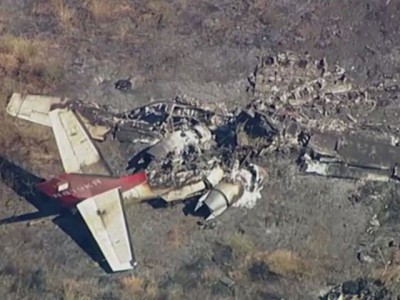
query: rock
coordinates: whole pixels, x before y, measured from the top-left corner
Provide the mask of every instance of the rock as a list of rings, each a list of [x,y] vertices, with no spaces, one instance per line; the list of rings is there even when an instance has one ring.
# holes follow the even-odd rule
[[[320,300],[332,300],[347,299],[370,300],[387,300],[392,299],[389,290],[385,287],[383,283],[378,280],[372,280],[368,279],[358,278],[359,279],[346,281],[330,290],[327,294],[320,298]]]
[[[235,283],[232,279],[226,276],[222,276],[219,280],[220,280],[220,282],[227,286],[229,288],[231,288]]]
[[[117,81],[116,81],[114,86],[115,86],[116,89],[122,91],[127,91],[132,89],[132,82],[128,79],[121,79]]]
[[[347,281],[342,283],[342,293],[346,294],[347,295],[357,295],[360,289],[359,285],[357,282],[353,281]]]

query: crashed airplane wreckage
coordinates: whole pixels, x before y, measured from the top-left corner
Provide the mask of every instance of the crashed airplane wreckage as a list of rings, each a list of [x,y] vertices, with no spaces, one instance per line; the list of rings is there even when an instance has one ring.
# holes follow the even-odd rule
[[[205,207],[209,212],[207,220],[211,220],[232,206],[254,206],[256,200],[261,197],[260,193],[266,173],[263,168],[246,160],[250,152],[245,149],[235,152],[231,148],[222,146],[232,137],[224,135],[215,140],[213,134],[214,115],[201,109],[194,109],[197,117],[205,117],[204,122],[196,122],[192,112],[188,112],[191,106],[172,103],[159,103],[146,106],[125,114],[110,115],[108,111],[77,101],[64,100],[60,98],[34,95],[23,95],[15,93],[11,98],[7,107],[8,114],[26,120],[51,127],[53,131],[65,173],[40,183],[36,187],[46,195],[60,201],[66,208],[78,210],[98,244],[112,270],[119,271],[133,269],[136,264],[125,216],[123,201],[139,202],[160,198],[167,202],[199,197],[195,210]],[[133,173],[122,177],[114,177],[107,163],[102,157],[93,140],[103,141],[106,135],[111,134],[126,139],[128,134],[132,136],[132,142],[147,142],[150,146],[135,157],[138,163]],[[164,115],[167,111],[171,113],[171,117]],[[156,115],[157,109],[161,109],[160,115]],[[226,116],[228,126],[231,118]],[[188,114],[181,117],[181,111]]]
[[[260,167],[245,160],[251,155],[252,147],[245,145],[240,149],[233,149],[235,137],[231,135],[233,126],[237,128],[240,118],[246,120],[248,116],[234,117],[230,115],[219,115],[192,105],[184,104],[178,101],[153,103],[128,112],[111,114],[93,104],[42,96],[13,94],[6,111],[11,115],[45,125],[50,124],[54,133],[64,169],[68,173],[79,173],[105,175],[110,176],[111,172],[92,140],[104,140],[108,133],[120,141],[141,142],[150,146],[132,159],[137,163],[133,174],[142,172],[146,174],[146,188],[141,188],[139,192],[129,194],[129,198],[140,201],[161,197],[167,202],[185,199],[202,194],[207,190],[211,196],[198,200],[211,210],[207,220],[214,218],[223,212],[226,208],[239,202],[242,196],[247,197],[252,193],[258,193],[267,172]],[[268,143],[275,132],[272,126],[265,122],[267,132],[262,132],[263,139]],[[222,191],[218,197],[210,190],[218,186]],[[234,194],[228,187],[233,187]],[[49,116],[49,120],[45,120],[45,116]]]
[[[308,55],[296,55],[291,52],[263,58],[249,78],[249,90],[255,98],[245,106],[229,110],[221,105],[200,102],[186,97],[178,97],[170,101],[155,102],[124,112],[120,112],[111,107],[76,100],[45,96],[13,94],[7,107],[7,114],[52,128],[65,172],[57,177],[41,183],[36,187],[46,194],[61,201],[68,208],[77,208],[91,231],[113,271],[132,269],[135,264],[123,208],[123,199],[136,202],[159,198],[169,202],[197,197],[196,210],[204,207],[208,212],[207,220],[213,219],[232,206],[252,208],[260,197],[263,184],[267,176],[265,169],[256,163],[259,157],[275,151],[298,150],[300,170],[306,173],[330,177],[388,181],[399,179],[400,149],[395,135],[400,128],[400,118],[391,118],[392,125],[383,127],[379,120],[393,113],[393,108],[377,106],[375,100],[370,98],[369,92],[355,87],[342,68],[336,66],[330,71],[325,60],[314,60]],[[148,146],[134,157],[134,167],[131,174],[116,179],[93,141],[103,142],[108,135],[121,142],[142,143]]]

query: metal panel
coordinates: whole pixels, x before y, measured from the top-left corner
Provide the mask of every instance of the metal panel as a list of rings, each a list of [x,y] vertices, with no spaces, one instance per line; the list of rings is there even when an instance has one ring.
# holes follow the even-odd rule
[[[302,167],[302,172],[318,175],[329,177],[343,178],[348,179],[359,179],[375,181],[389,181],[392,175],[392,171],[387,169],[386,170],[367,168],[346,165],[345,163],[327,162],[321,162],[317,160],[313,160],[305,155],[304,160]]]
[[[128,228],[122,204],[122,197],[119,189],[113,189],[93,197],[86,199],[77,205],[78,209],[99,246],[110,267],[113,272],[122,271],[133,269],[136,265]]]
[[[37,95],[23,95],[18,93],[14,93],[10,99],[6,110],[9,115],[22,119],[46,126],[51,126],[51,122],[48,114],[50,110],[52,105],[62,103],[63,99],[60,97],[56,97]]]
[[[398,163],[400,163],[400,148],[383,142],[378,139],[373,139],[360,136],[351,136],[340,142],[337,151],[346,163],[350,165],[375,168],[380,169],[389,169],[394,167]]]
[[[85,129],[72,111],[65,109],[54,109],[49,114],[53,131],[61,158],[65,172],[70,173],[91,173],[105,175],[110,175],[110,172],[106,164],[102,160],[100,155]]]

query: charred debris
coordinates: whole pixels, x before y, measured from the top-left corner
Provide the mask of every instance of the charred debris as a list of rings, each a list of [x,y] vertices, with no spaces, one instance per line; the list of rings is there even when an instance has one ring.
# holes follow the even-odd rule
[[[201,198],[196,208],[204,202],[217,216],[221,200],[211,200],[222,195],[228,206],[240,203],[243,195],[248,194],[245,206],[257,199],[267,172],[257,164],[263,155],[276,151],[297,151],[299,157],[297,162],[303,172],[330,177],[385,181],[399,180],[400,151],[396,134],[400,128],[399,119],[390,106],[376,105],[380,102],[371,95],[380,93],[385,87],[366,89],[358,88],[347,75],[345,70],[338,66],[329,67],[325,59],[314,59],[307,54],[301,55],[288,52],[261,58],[254,72],[248,78],[248,90],[254,99],[245,106],[228,109],[225,103],[212,103],[202,102],[183,96],[167,101],[154,102],[122,113],[110,106],[101,106],[93,103],[71,100],[64,104],[78,113],[95,140],[104,140],[107,134],[120,142],[143,143],[149,147],[137,155],[135,170],[146,169],[150,184],[156,186],[174,186],[178,188],[201,179],[211,187],[205,200]]]
[[[318,299],[323,300],[357,299],[361,300],[386,300],[393,299],[393,296],[390,292],[385,286],[384,283],[378,280],[371,280],[364,278],[359,278],[355,280],[346,281],[337,286],[336,286],[323,296]]]

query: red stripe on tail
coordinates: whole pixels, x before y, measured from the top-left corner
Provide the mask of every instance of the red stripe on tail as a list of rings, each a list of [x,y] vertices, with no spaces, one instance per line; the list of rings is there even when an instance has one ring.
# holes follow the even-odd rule
[[[71,174],[64,173],[56,177],[44,182],[37,184],[36,187],[45,194],[60,201],[62,205],[68,208],[73,208],[76,204],[85,199],[115,188],[121,188],[122,193],[147,181],[147,177],[144,171],[130,175],[117,178],[99,175]]]

